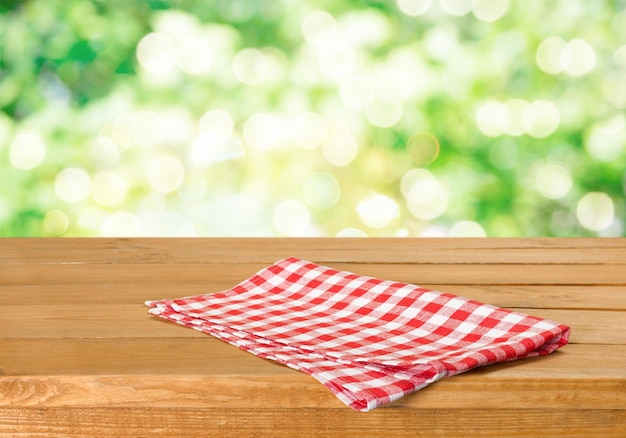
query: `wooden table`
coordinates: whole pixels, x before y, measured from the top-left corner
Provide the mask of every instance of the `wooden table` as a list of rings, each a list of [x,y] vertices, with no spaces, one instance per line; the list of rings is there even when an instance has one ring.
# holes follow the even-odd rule
[[[0,239],[0,436],[10,436],[249,436],[429,436],[626,436],[626,239],[230,239]],[[183,296],[226,289],[277,260],[291,255],[355,273],[412,283],[551,319],[572,326],[571,343],[549,356],[490,366],[443,380],[387,406],[364,414],[350,410],[312,377],[251,355],[208,336],[149,315],[144,300]]]

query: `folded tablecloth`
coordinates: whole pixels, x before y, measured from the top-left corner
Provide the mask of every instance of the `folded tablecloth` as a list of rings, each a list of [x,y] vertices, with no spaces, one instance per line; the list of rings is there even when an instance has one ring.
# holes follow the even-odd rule
[[[416,391],[436,381],[477,367],[505,361],[549,354],[568,342],[570,328],[562,324],[515,312],[454,295],[430,290],[414,285],[358,275],[292,257],[277,262],[230,289],[217,293],[147,302],[150,313],[214,336],[261,357],[273,360],[309,374],[322,383],[343,402],[355,410],[367,411]]]

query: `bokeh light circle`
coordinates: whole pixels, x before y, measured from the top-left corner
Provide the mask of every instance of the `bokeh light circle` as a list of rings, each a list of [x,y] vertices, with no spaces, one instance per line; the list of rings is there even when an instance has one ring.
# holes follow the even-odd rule
[[[497,101],[487,101],[480,106],[476,114],[476,123],[479,130],[484,134],[490,137],[497,137],[505,133],[511,124],[511,117],[505,105]]]
[[[570,190],[573,184],[570,171],[564,166],[560,164],[547,162],[541,165],[537,171],[535,177],[535,188],[543,197],[550,199],[558,199],[564,197]]]
[[[282,128],[278,120],[272,115],[263,113],[253,114],[245,123],[243,131],[243,136],[246,143],[251,149],[262,151],[267,151],[277,146],[282,139]]]
[[[46,155],[47,146],[40,134],[32,131],[24,131],[15,135],[11,144],[9,154],[10,161],[12,166],[17,169],[26,170],[34,169],[42,163]]]
[[[185,179],[185,169],[182,163],[177,158],[169,156],[161,156],[152,161],[148,168],[147,174],[148,182],[153,189],[164,194],[172,192],[178,189],[183,183]]]
[[[418,16],[422,15],[427,12],[431,7],[433,3],[433,0],[396,0],[397,5],[401,12],[409,16]]]
[[[91,178],[88,172],[81,168],[66,168],[57,174],[54,185],[55,193],[59,198],[66,202],[75,203],[83,201],[89,196],[91,188]]]
[[[69,220],[67,216],[64,212],[57,210],[53,210],[46,213],[43,223],[44,228],[47,234],[54,236],[59,236],[63,234],[67,231],[69,224]]]
[[[336,233],[335,237],[342,237],[346,238],[355,237],[367,237],[367,233],[364,231],[360,229],[352,227],[348,227],[341,230],[337,233]]]
[[[324,157],[327,162],[335,166],[345,166],[354,161],[358,154],[358,143],[348,132],[335,132],[326,139],[322,146],[322,152]]]
[[[498,20],[506,14],[509,6],[509,0],[474,0],[472,7],[472,11],[475,17],[484,22],[493,22]]]
[[[585,143],[585,148],[590,156],[599,161],[610,162],[619,158],[626,150],[626,134],[625,119],[623,114],[618,114],[595,124],[590,127]]]
[[[232,66],[234,75],[241,83],[248,85],[257,85],[263,82],[268,75],[270,66],[264,54],[260,50],[252,48],[247,48],[240,51],[234,56]]]
[[[606,193],[600,192],[591,192],[584,195],[578,202],[576,211],[576,215],[580,225],[589,230],[594,231],[601,231],[609,227],[613,222],[615,209],[612,199]]]
[[[214,65],[214,55],[212,46],[210,40],[199,35],[187,35],[179,41],[177,52],[177,65],[181,70],[190,75],[203,75],[208,73]]]
[[[97,203],[103,206],[110,207],[116,206],[124,201],[127,195],[128,187],[126,180],[120,175],[114,172],[105,171],[94,176],[91,186],[91,196]]]
[[[366,225],[372,228],[381,228],[387,226],[395,218],[399,215],[399,206],[395,200],[387,196],[380,194],[372,194],[364,199],[358,204],[356,209],[360,219]]]
[[[403,175],[401,182],[401,190],[406,200],[407,207],[413,217],[424,220],[431,220],[440,216],[446,211],[448,204],[448,194],[446,190],[436,178],[429,172],[423,169],[412,169]]]
[[[448,14],[454,16],[463,16],[469,13],[472,9],[473,4],[474,0],[439,0],[439,4],[442,10]]]
[[[522,115],[522,123],[524,131],[533,137],[540,138],[544,138],[554,133],[560,125],[560,113],[558,108],[553,102],[545,100],[539,100],[531,103],[524,111]]]
[[[333,16],[324,11],[314,11],[304,18],[301,28],[303,36],[308,43],[320,47],[329,44],[335,39],[337,31],[337,24]]]
[[[204,113],[200,118],[198,124],[198,135],[205,137],[210,137],[210,139],[219,142],[227,141],[233,133],[234,129],[234,121],[231,115],[226,111],[217,109],[213,109]]]
[[[454,226],[450,229],[449,236],[452,237],[486,237],[486,233],[483,227],[479,223],[472,221],[460,221],[452,225]]]
[[[142,38],[137,47],[136,53],[137,59],[141,67],[152,73],[162,74],[171,72],[176,66],[177,50],[176,44],[172,37],[167,34],[158,32],[154,32],[146,35]]]
[[[569,75],[577,77],[582,76],[593,70],[596,65],[596,57],[594,48],[585,40],[580,38],[576,38],[568,42],[561,51],[560,56],[560,62],[562,70]]]
[[[401,119],[404,113],[404,107],[401,100],[392,93],[381,93],[372,100],[366,107],[366,119],[373,125],[382,128],[389,128],[397,124]]]
[[[436,160],[440,152],[440,146],[438,140],[433,134],[426,132],[422,132],[412,135],[409,139],[406,146],[407,153],[412,162],[418,167],[427,165]]]
[[[557,74],[562,71],[561,58],[561,53],[567,43],[563,38],[556,36],[552,36],[543,40],[539,45],[536,52],[536,62],[539,68],[545,72],[551,74]]]
[[[330,208],[336,204],[340,195],[340,186],[336,179],[330,174],[323,172],[317,172],[308,176],[303,183],[302,192],[303,199],[308,206],[317,210],[325,210]]]
[[[297,116],[291,127],[290,134],[292,141],[298,146],[304,149],[314,149],[320,146],[326,138],[329,129],[326,121],[320,114],[313,112],[306,112]]]

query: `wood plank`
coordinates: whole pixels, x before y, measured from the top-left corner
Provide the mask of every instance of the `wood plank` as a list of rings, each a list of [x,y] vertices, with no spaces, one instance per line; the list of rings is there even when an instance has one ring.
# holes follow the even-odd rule
[[[0,306],[0,312],[3,316],[0,320],[0,333],[2,338],[126,338],[140,337],[165,338],[198,337],[207,336],[195,330],[189,329],[173,323],[158,319],[148,313],[148,308],[140,303],[131,305],[100,305],[96,306],[82,305],[13,306],[9,307]]]
[[[196,331],[162,320],[148,314],[146,306],[139,304],[126,304],[122,305],[98,305],[97,307],[84,305],[9,306],[0,306],[0,314],[4,315],[0,321],[0,333],[3,338],[52,338],[75,337],[104,338],[153,337],[196,337],[204,335]],[[572,327],[571,343],[617,344],[626,344],[626,332],[615,327],[626,327],[626,312],[616,311],[607,311],[544,309],[514,309],[514,310],[553,320]]]
[[[269,374],[155,374],[91,375],[87,374],[65,375],[18,376],[0,377],[0,407],[73,407],[110,406],[118,409],[140,406],[173,409],[179,407],[198,408],[257,409],[269,406],[285,409],[348,409],[328,390],[313,378],[303,373],[296,372],[288,374],[273,373]],[[381,408],[384,409],[451,409],[455,411],[479,407],[489,409],[531,409],[538,406],[548,409],[626,409],[626,384],[621,375],[594,375],[592,367],[585,367],[576,374],[581,377],[585,370],[592,372],[583,378],[561,375],[553,360],[549,371],[537,370],[531,379],[527,369],[532,362],[549,362],[549,356],[486,367],[441,380]],[[567,359],[576,359],[574,354]]]
[[[423,286],[430,289],[434,289],[466,297],[483,302],[506,308],[553,309],[578,309],[601,310],[626,310],[626,286],[592,286],[560,285],[556,286],[550,285],[498,285],[492,286],[488,285],[482,286],[454,285],[432,285],[424,284]]]
[[[137,304],[149,299],[186,296],[217,292],[230,288],[235,283],[225,283],[209,278],[205,281],[183,284],[179,282],[152,284],[148,287],[144,284],[129,283],[121,284],[106,284],[4,285],[0,285],[0,295],[4,306],[21,305],[26,302],[32,305],[63,304]],[[502,307],[513,308],[532,308],[618,310],[626,310],[626,286],[587,286],[567,285],[561,286],[539,285],[486,285],[482,286],[457,284],[423,284],[424,287],[454,294]]]
[[[112,342],[108,339],[62,338],[57,339],[23,338],[0,340],[0,375],[17,377],[24,376],[50,376],[73,375],[95,376],[126,375],[220,375],[261,376],[266,375],[294,377],[302,374],[273,361],[265,360],[211,337],[207,336],[200,338],[120,338]],[[496,365],[470,372],[489,378],[494,373],[503,379],[528,379],[539,377],[569,380],[573,379],[618,378],[626,373],[626,345],[580,344],[569,344],[550,356]]]
[[[555,309],[534,309],[518,308],[513,310],[543,318],[561,323],[571,327],[571,333],[569,341],[573,343],[626,345],[626,331],[617,329],[615,327],[626,327],[626,312],[620,311],[565,310]]]
[[[343,409],[346,413],[351,411],[324,387],[309,376],[207,376],[187,375],[183,377],[174,375],[158,376],[125,375],[121,376],[83,376],[0,378],[0,410],[4,407],[88,407],[105,406],[123,409],[139,406],[176,409],[181,407],[210,409],[221,408],[226,410],[259,409],[269,406],[284,409]],[[476,374],[468,373],[437,382],[380,409],[451,409],[455,412],[479,406],[486,409],[529,409],[538,406],[548,409],[624,409],[626,387],[616,379],[590,379],[575,381],[535,379],[529,381],[476,378]]]
[[[236,237],[177,238],[149,237],[112,237],[108,238],[96,237],[86,238],[3,238],[0,251],[18,248],[22,250],[61,249],[84,251],[93,250],[99,252],[110,250],[118,251],[149,250],[158,247],[187,250],[197,248],[211,248],[226,251],[233,249],[240,253],[247,250],[310,246],[314,248],[370,250],[374,247],[381,248],[390,246],[403,247],[416,247],[458,249],[469,248],[482,249],[515,248],[527,250],[538,249],[597,249],[624,248],[626,238],[543,238],[539,237],[501,238],[461,238],[359,237],[345,239],[330,237],[292,237]]]
[[[159,299],[169,297],[175,297],[195,295],[216,292],[232,287],[236,283],[228,283],[213,281],[209,278],[206,282],[190,283],[183,284],[175,282],[162,283],[149,285],[137,283],[113,284],[58,284],[48,285],[42,284],[0,285],[0,295],[3,305],[9,306],[26,304],[33,305],[68,304],[85,304],[89,305],[112,304],[133,304],[142,303],[148,299]],[[612,295],[611,290],[606,295]]]
[[[513,264],[509,265],[495,264],[480,265],[472,264],[447,265],[433,264],[377,264],[333,263],[332,268],[353,272],[358,274],[415,284],[516,285],[626,285],[626,270],[614,265],[581,265]],[[252,275],[268,265],[256,263],[245,263],[228,265],[211,263],[187,263],[173,264],[136,264],[132,265],[116,264],[36,264],[2,265],[0,273],[0,285],[30,285],[91,284],[124,284],[133,283],[144,284],[148,287],[155,284],[164,283],[197,284],[208,279],[217,280],[224,283],[235,284]]]
[[[268,246],[268,240],[260,238],[215,238],[209,239],[197,238],[185,239],[167,238],[113,239],[90,238],[86,239],[3,239],[0,243],[0,259],[4,263],[126,263],[130,264],[147,263],[187,263],[203,261],[207,263],[272,263],[279,259],[292,255],[321,263],[433,263],[442,264],[485,263],[612,264],[626,264],[626,239],[617,238],[601,239],[430,239],[408,238],[353,238],[347,239],[325,238],[274,238]],[[554,257],[555,251],[560,256]]]
[[[313,438],[334,436],[349,437],[377,436],[382,437],[514,437],[594,437],[621,438],[626,435],[625,411],[604,409],[582,410],[556,409],[500,409],[496,411],[482,408],[450,412],[450,409],[420,410],[381,409],[366,413],[348,412],[344,409],[300,409],[295,412],[270,406],[258,409],[199,409],[180,407],[176,409],[141,407],[114,409],[107,407],[73,408],[12,408],[0,409],[0,434],[6,435],[49,436],[53,434],[59,436],[135,437],[140,436],[163,437],[216,437],[235,436],[243,438],[265,436],[294,438],[306,436]]]
[[[276,362],[260,358],[210,336],[188,338],[120,338],[113,340],[106,338],[59,338],[53,339],[31,338],[0,339],[0,376],[93,375],[203,375],[296,375],[301,373]]]

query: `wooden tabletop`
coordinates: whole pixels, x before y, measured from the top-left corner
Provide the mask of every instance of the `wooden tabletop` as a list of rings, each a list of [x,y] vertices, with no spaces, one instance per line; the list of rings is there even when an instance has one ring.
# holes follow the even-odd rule
[[[239,436],[448,436],[626,436],[626,239],[524,239],[294,238],[108,239],[0,239],[0,436]],[[149,315],[143,301],[219,291],[230,287],[278,259],[293,256],[359,274],[406,282],[543,317],[571,326],[570,344],[549,356],[490,366],[445,379],[387,406],[365,413],[351,411],[312,377],[242,351],[213,338]]]

